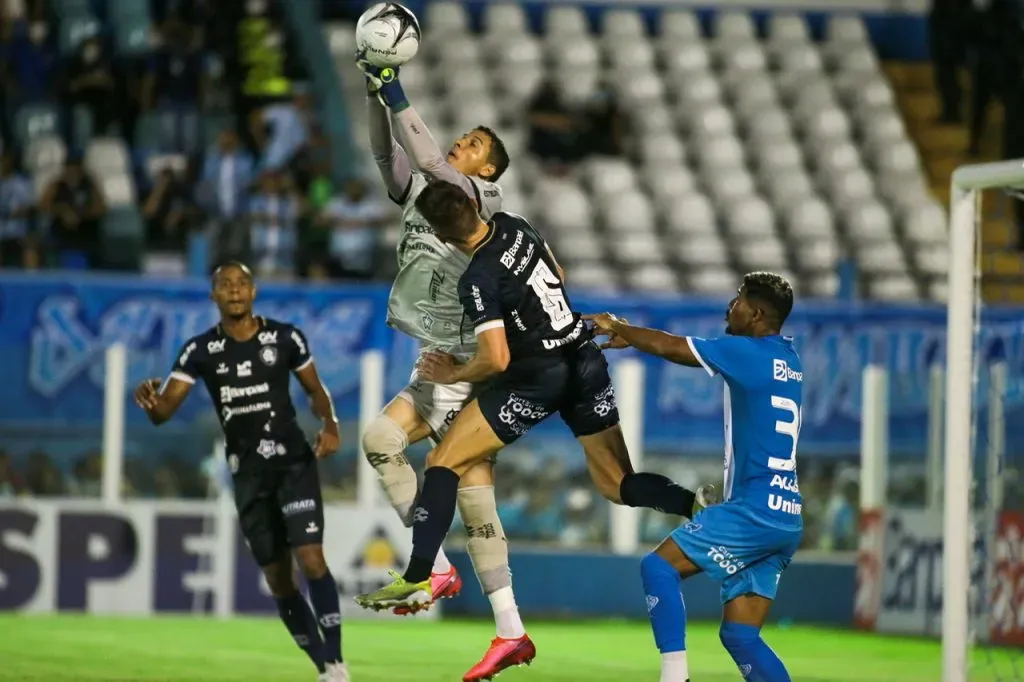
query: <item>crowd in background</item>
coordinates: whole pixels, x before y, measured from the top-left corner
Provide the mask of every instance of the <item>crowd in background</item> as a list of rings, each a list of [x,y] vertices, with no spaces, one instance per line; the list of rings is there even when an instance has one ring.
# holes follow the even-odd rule
[[[0,268],[116,268],[104,247],[103,233],[108,212],[101,178],[88,164],[89,141],[114,135],[127,145],[144,226],[144,249],[137,266],[147,273],[184,274],[191,235],[199,233],[210,240],[214,261],[233,257],[253,262],[261,277],[371,278],[378,261],[379,226],[396,214],[372,196],[359,178],[336,187],[328,145],[278,3],[274,0],[151,0],[152,29],[149,50],[129,55],[119,53],[106,25],[80,41],[71,53],[60,54],[60,18],[46,0],[4,0],[0,5],[0,134],[3,152],[0,168]],[[62,171],[41,184],[27,172],[26,149],[15,133],[20,111],[43,102],[59,110],[58,132],[67,150]],[[157,128],[152,142],[140,142],[139,129],[151,121]],[[222,121],[220,130],[209,131],[209,121]]]

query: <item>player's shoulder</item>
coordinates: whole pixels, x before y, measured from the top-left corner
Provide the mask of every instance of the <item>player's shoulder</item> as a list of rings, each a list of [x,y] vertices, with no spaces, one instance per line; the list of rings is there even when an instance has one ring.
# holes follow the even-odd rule
[[[395,203],[403,207],[411,206],[419,195],[426,187],[429,181],[427,177],[421,171],[413,170],[407,185],[401,196],[397,197],[389,194],[389,198]]]
[[[498,184],[477,176],[467,176],[475,191],[481,200],[489,200],[500,199],[503,195],[501,188]]]
[[[546,241],[534,225],[522,215],[506,211],[501,211],[494,215],[493,220],[504,225],[515,234],[515,231],[520,230],[525,233],[526,237],[542,245],[546,243]]]
[[[186,365],[190,360],[194,362],[204,358],[224,351],[225,341],[219,330],[219,325],[214,326],[187,339],[182,345],[178,362],[182,365]]]

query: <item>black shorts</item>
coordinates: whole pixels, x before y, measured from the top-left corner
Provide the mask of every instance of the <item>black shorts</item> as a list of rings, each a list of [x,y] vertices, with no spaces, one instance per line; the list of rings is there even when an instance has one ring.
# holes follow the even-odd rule
[[[509,372],[482,390],[477,399],[482,412],[489,425],[506,446],[516,440],[556,411],[577,438],[594,434],[619,424],[619,416],[607,362],[600,349],[591,341],[587,341],[557,360],[534,371],[526,369]]]
[[[324,520],[321,493],[316,460],[310,451],[308,459],[280,468],[238,472],[234,478],[234,494],[242,533],[258,565],[265,566],[278,561],[292,549],[307,545],[322,544]]]

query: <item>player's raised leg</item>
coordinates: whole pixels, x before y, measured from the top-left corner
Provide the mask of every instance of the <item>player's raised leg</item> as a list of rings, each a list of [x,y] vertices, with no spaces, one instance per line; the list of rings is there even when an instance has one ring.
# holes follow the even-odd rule
[[[414,392],[432,390],[428,384],[414,382],[387,405],[384,409],[367,427],[363,435],[363,446],[367,459],[377,472],[383,489],[389,501],[407,527],[412,527],[412,512],[418,493],[418,482],[416,473],[405,453],[408,446],[430,436],[433,431],[431,426],[416,409]],[[457,596],[461,590],[462,580],[450,563],[442,546],[439,550],[432,569],[432,593],[434,600]],[[396,608],[396,614],[403,615],[413,613],[408,608]]]
[[[647,609],[656,644],[661,654],[661,671],[660,682],[688,682],[689,678],[686,644],[686,610],[681,588],[681,579],[697,574],[702,570],[689,560],[674,541],[666,539],[655,551],[648,554],[641,560],[641,573],[646,599]]]
[[[290,466],[282,475],[282,479],[277,491],[277,500],[283,514],[290,544],[309,588],[309,596],[323,636],[323,655],[328,681],[333,682],[348,682],[349,677],[343,661],[341,634],[342,621],[337,584],[326,563],[323,552],[322,541],[324,529],[324,517],[316,459]]]
[[[431,572],[434,561],[454,518],[460,477],[473,467],[499,451],[504,445],[490,426],[480,409],[478,400],[474,400],[456,417],[444,439],[428,456],[423,485],[417,505],[413,513],[413,550],[405,575],[396,575],[393,583],[375,592],[357,597],[357,602],[363,607],[377,610],[405,605],[421,605],[432,601]]]
[[[536,648],[526,632],[514,597],[509,562],[508,545],[497,510],[493,480],[493,462],[485,461],[473,467],[462,476],[458,493],[458,508],[469,536],[468,549],[478,580],[492,607],[496,628],[496,636],[482,659],[465,674],[464,682],[490,679],[510,666],[528,663],[536,656]]]

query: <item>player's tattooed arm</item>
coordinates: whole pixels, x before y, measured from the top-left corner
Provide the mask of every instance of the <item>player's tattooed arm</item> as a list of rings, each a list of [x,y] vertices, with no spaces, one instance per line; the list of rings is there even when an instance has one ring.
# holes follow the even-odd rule
[[[192,384],[172,376],[164,382],[158,378],[152,378],[144,381],[134,390],[133,397],[137,405],[144,411],[151,422],[158,426],[169,420],[182,404],[192,388]]]
[[[702,366],[685,337],[678,336],[659,330],[634,326],[610,313],[602,313],[594,315],[584,315],[584,319],[590,321],[594,324],[596,334],[610,337],[610,341],[601,348],[621,348],[630,346],[645,353],[657,356],[677,364],[696,367]]]

